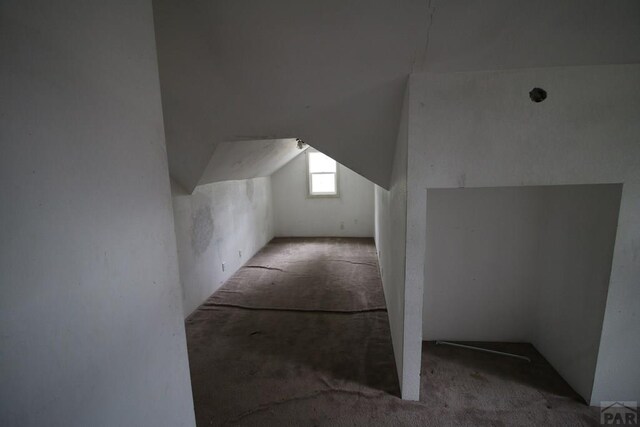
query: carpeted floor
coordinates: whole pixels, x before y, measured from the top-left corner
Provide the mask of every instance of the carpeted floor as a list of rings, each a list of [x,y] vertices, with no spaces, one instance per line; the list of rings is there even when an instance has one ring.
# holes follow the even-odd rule
[[[475,425],[599,425],[597,410],[587,407],[531,346],[524,344],[492,344],[502,349],[529,355],[532,362],[428,343],[423,344],[422,385],[422,402],[407,402],[401,400],[374,243],[371,239],[306,238],[302,239],[274,239],[186,320],[189,356],[196,417],[199,426],[220,425],[283,426]]]

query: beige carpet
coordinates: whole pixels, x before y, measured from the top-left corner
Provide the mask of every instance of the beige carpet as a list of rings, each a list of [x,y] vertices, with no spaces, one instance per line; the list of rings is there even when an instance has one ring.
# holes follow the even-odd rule
[[[199,426],[222,425],[278,426],[483,425],[599,425],[597,411],[586,406],[530,345],[518,345],[499,348],[528,353],[534,363],[504,357],[426,343],[423,347],[422,402],[407,402],[399,399],[399,388],[374,245],[372,239],[319,238],[315,239],[275,239],[253,258],[186,320],[189,356],[196,417]]]

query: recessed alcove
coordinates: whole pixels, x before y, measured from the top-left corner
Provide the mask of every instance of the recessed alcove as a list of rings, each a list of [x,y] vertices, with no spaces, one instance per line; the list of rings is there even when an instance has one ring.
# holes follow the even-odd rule
[[[591,396],[607,295],[622,189],[622,184],[581,185],[439,189],[427,190],[427,231],[423,323],[423,340],[526,342],[533,344],[568,383],[589,403]]]

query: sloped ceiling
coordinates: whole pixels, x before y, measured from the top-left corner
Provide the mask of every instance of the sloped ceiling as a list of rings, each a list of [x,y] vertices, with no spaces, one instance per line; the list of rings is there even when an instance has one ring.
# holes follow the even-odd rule
[[[422,0],[326,0],[320,1],[274,0],[202,1],[156,0],[154,10],[169,166],[172,176],[190,191],[199,183],[217,145],[224,142],[299,137],[351,169],[380,185],[387,186],[407,77],[424,47],[427,4]]]
[[[269,176],[297,156],[305,151],[308,147],[299,148],[296,139],[276,139],[274,140],[262,140],[227,142],[217,144],[214,152],[199,182],[201,184],[230,180],[238,180]]]
[[[384,187],[388,186],[401,106],[409,73],[422,71],[437,72],[631,63],[640,63],[640,0],[349,0],[304,1],[300,0],[154,0],[154,12],[170,174],[190,191],[213,172],[207,167],[218,144],[240,141],[299,137],[359,174]]]

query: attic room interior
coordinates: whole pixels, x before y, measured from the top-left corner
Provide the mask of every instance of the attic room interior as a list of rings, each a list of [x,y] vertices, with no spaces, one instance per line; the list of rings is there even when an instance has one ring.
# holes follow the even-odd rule
[[[422,425],[637,425],[640,381],[640,2],[589,0],[544,1],[504,0],[211,1],[145,0],[107,2],[67,0],[57,2],[7,0],[0,3],[0,195],[0,426]]]

